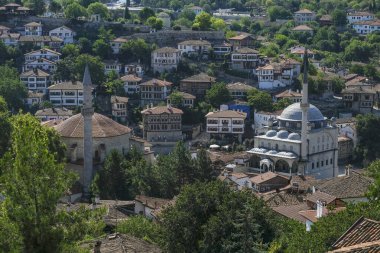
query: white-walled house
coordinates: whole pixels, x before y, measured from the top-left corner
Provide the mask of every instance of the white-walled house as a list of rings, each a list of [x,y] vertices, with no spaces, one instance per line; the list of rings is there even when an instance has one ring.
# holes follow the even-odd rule
[[[37,60],[43,58],[53,62],[56,62],[60,60],[61,53],[58,52],[50,49],[44,48],[37,50],[24,54],[25,62],[28,62]]]
[[[285,87],[291,85],[293,81],[293,79],[297,77],[294,72],[294,71],[298,65],[293,65],[286,62],[282,62],[280,63],[272,63],[256,69],[256,74],[258,78],[259,88],[262,89],[272,89],[276,88]]]
[[[35,22],[31,22],[24,25],[24,35],[27,36],[42,36],[42,24],[40,23]]]
[[[124,83],[124,89],[127,94],[139,94],[140,92],[140,84],[142,80],[142,78],[132,74],[128,74],[120,78]]]
[[[1,34],[0,35],[0,41],[1,41],[7,46],[16,46],[18,43],[21,35],[18,33],[3,33]]]
[[[64,44],[67,44],[74,43],[74,37],[76,34],[73,30],[65,26],[60,26],[62,27],[59,27],[49,31],[49,36],[54,36],[62,39]]]
[[[50,72],[50,73],[55,71],[56,69],[56,63],[52,61],[48,60],[44,58],[40,58],[33,61],[26,62],[23,67],[23,71],[26,71],[31,70],[37,68]]]
[[[256,135],[260,135],[266,133],[268,129],[268,128],[277,118],[277,117],[281,114],[282,110],[280,111],[271,112],[259,111],[255,111],[254,114],[254,131]]]
[[[49,92],[49,98],[51,103],[55,106],[75,107],[80,106],[83,104],[83,84],[80,82],[71,82],[67,81],[69,82],[64,82],[55,84],[51,86],[48,88]]]
[[[47,93],[47,89],[50,85],[51,81],[50,76],[50,74],[46,72],[39,69],[34,69],[27,71],[20,74],[20,79],[25,85],[29,91],[41,93],[45,94]]]
[[[243,112],[236,111],[230,110],[226,110],[222,111],[210,112],[206,115],[206,132],[213,136],[218,136],[223,138],[226,135],[237,135],[241,141],[241,139],[245,129],[245,121],[247,114]]]
[[[42,93],[38,93],[29,91],[28,93],[28,97],[26,99],[26,103],[29,107],[33,105],[34,104],[40,104],[43,100],[43,98],[44,94]]]
[[[112,115],[113,117],[122,121],[123,122],[125,122],[127,119],[127,113],[128,97],[112,96],[111,97]]]
[[[347,19],[349,24],[350,24],[361,21],[368,21],[373,20],[375,19],[375,15],[371,13],[367,12],[354,12],[347,14]]]
[[[142,195],[137,195],[135,198],[135,204],[134,213],[137,214],[143,215],[147,218],[152,219],[156,219],[154,212],[155,211],[162,207],[170,202],[170,200],[166,199],[150,197]]]
[[[106,75],[113,71],[117,73],[119,76],[122,71],[122,64],[116,60],[105,60],[104,62],[103,60],[104,67],[104,71]]]
[[[128,41],[127,39],[121,37],[117,37],[119,38],[116,38],[110,42],[111,47],[113,52],[113,54],[117,54],[119,53],[122,46],[122,45]]]
[[[374,19],[376,20],[361,21],[353,23],[352,22],[352,27],[356,32],[356,33],[360,35],[365,35],[374,32],[379,31],[380,33],[380,20]]]
[[[175,48],[168,47],[164,47],[154,50],[151,54],[151,64],[154,73],[157,72],[161,73],[165,71],[169,72],[173,70],[173,69],[176,70],[181,59],[181,51]]]
[[[144,74],[144,69],[142,65],[138,63],[131,63],[124,66],[124,72],[126,75],[129,74],[137,75],[138,77],[142,78]]]
[[[316,19],[316,14],[314,12],[307,9],[302,9],[294,13],[294,19],[297,24],[303,24],[307,22],[315,21]]]
[[[181,52],[181,54],[184,54],[185,53],[189,55],[193,54],[198,55],[208,54],[210,49],[212,48],[211,45],[211,43],[205,40],[188,40],[186,41],[185,41],[178,43],[178,48]]]

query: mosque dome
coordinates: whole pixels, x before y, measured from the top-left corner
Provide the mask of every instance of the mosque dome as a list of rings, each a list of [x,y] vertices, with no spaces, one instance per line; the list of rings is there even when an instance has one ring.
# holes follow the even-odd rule
[[[295,103],[285,108],[281,114],[278,118],[279,120],[288,121],[302,121],[302,109],[300,105],[300,103]],[[324,117],[318,108],[313,105],[310,104],[310,106],[308,110],[308,121],[324,121],[325,119]]]
[[[268,137],[272,137],[276,136],[277,132],[274,130],[270,130],[266,132],[266,136]]]
[[[290,135],[289,133],[288,139],[291,140],[300,140],[301,138],[301,136],[297,133],[291,133]]]
[[[285,130],[281,130],[277,133],[277,137],[281,139],[285,139],[288,138],[289,132]]]
[[[103,115],[96,113],[92,114],[92,134],[93,138],[105,138],[125,135],[130,133],[131,129],[125,126],[120,124],[109,118]],[[73,116],[59,124],[54,127],[58,133],[61,137],[74,138],[84,138],[84,121],[83,115],[80,113]]]

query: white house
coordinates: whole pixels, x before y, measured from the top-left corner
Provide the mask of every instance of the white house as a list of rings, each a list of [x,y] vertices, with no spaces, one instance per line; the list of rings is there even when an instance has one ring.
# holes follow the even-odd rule
[[[116,60],[105,60],[104,62],[103,60],[104,66],[104,71],[106,75],[110,73],[112,71],[116,72],[119,75],[122,71],[122,64],[120,63]]]
[[[345,136],[349,138],[353,141],[354,147],[356,146],[358,140],[356,128],[356,119],[354,118],[338,118],[336,121],[336,125],[339,131],[339,136]]]
[[[206,132],[212,136],[218,136],[223,138],[226,135],[234,135],[238,137],[240,142],[241,141],[245,126],[245,120],[248,114],[241,112],[230,110],[225,110],[223,111],[209,112],[206,116]]]
[[[44,58],[40,58],[33,61],[26,62],[23,67],[23,71],[26,71],[31,70],[37,68],[50,72],[54,72],[56,69],[56,63],[52,61],[48,60]]]
[[[65,26],[60,26],[62,27],[59,27],[49,31],[49,36],[54,36],[62,39],[64,44],[74,43],[74,37],[76,34],[73,30]]]
[[[28,97],[26,99],[26,103],[28,106],[32,106],[34,104],[40,104],[43,100],[43,95],[45,95],[41,93],[37,93],[29,91],[28,93]]]
[[[115,39],[110,42],[111,47],[113,52],[113,54],[117,54],[119,53],[122,46],[122,45],[128,41],[127,39],[120,37],[119,37]]]
[[[69,118],[73,115],[73,112],[63,107],[61,108],[46,108],[39,110],[35,113],[35,115],[40,121],[59,120],[65,120]]]
[[[380,31],[380,20],[374,19],[376,20],[361,21],[353,23],[352,22],[352,27],[356,32],[357,33],[361,35],[365,35],[376,31]]]
[[[50,74],[46,72],[39,69],[33,69],[28,71],[27,71],[20,74],[20,79],[25,85],[29,91],[46,94],[47,93],[47,89],[50,85],[51,81],[50,76]]]
[[[294,19],[297,24],[303,24],[307,22],[315,21],[316,17],[316,14],[314,12],[307,9],[302,9],[294,13]]]
[[[83,84],[80,82],[61,82],[63,83],[58,83],[53,85],[48,88],[49,92],[49,98],[51,103],[55,106],[75,107],[80,106],[83,104]]]
[[[171,72],[173,69],[176,70],[180,61],[181,57],[181,51],[175,48],[168,47],[164,47],[154,50],[151,54],[151,63],[153,70],[154,73],[157,72],[161,73],[165,71]]]
[[[16,46],[18,43],[20,38],[20,34],[18,33],[4,33],[0,34],[0,41],[1,41],[7,46]]]
[[[281,113],[282,111],[269,112],[261,111],[255,111],[254,114],[254,131],[256,135],[260,135],[265,133],[268,131],[268,127],[273,124],[273,123]]]
[[[252,188],[251,182],[249,177],[247,174],[243,173],[239,173],[235,172],[229,173],[226,171],[222,174],[237,185],[237,189],[240,190],[241,190],[244,188],[248,188],[248,189]]]
[[[144,73],[144,69],[142,65],[138,63],[133,63],[125,65],[124,69],[124,73],[126,74],[130,74],[137,75],[139,77],[143,77]]]
[[[37,35],[38,36],[42,36],[42,24],[40,23],[35,22],[31,22],[24,25],[24,35],[27,36],[33,36]]]
[[[112,115],[115,118],[120,120],[121,121],[125,122],[127,119],[127,112],[128,98],[126,97],[115,96],[111,96]]]
[[[208,54],[210,49],[211,49],[211,43],[205,40],[189,40],[185,41],[178,43],[178,48],[181,52],[181,54],[184,54],[185,53],[189,55],[190,54],[194,54],[198,55],[198,54],[202,55],[203,54]]]
[[[262,67],[256,68],[256,74],[258,78],[259,86],[260,89],[272,89],[281,87],[285,87],[292,84],[292,81],[295,76],[294,71],[293,65],[288,64],[285,62],[280,63],[276,63],[268,64]]]
[[[37,50],[24,54],[25,62],[29,62],[37,60],[43,58],[53,62],[58,62],[56,61],[60,60],[61,53],[51,50],[47,48],[44,48]]]
[[[215,56],[215,59],[222,60],[226,59],[230,54],[232,50],[232,45],[229,43],[225,42],[221,44],[217,44],[213,46],[213,52]]]
[[[142,80],[142,78],[132,74],[128,74],[120,78],[124,83],[124,88],[126,93],[129,94],[139,94],[140,90],[140,84]]]
[[[137,195],[135,198],[135,204],[134,213],[137,214],[143,215],[147,218],[152,219],[156,219],[154,212],[168,204],[171,200],[166,199],[150,197],[141,195]]]
[[[355,12],[347,14],[347,19],[349,24],[350,24],[361,21],[368,21],[373,20],[375,19],[375,15],[371,13],[367,12]]]

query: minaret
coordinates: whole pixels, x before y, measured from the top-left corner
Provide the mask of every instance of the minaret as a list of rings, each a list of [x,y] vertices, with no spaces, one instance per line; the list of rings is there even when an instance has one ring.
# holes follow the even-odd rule
[[[83,98],[82,115],[84,119],[84,137],[83,141],[84,143],[83,147],[84,147],[83,153],[84,161],[84,196],[88,198],[90,191],[90,185],[92,180],[93,174],[93,157],[92,142],[93,144],[92,135],[92,116],[94,113],[94,109],[92,103],[92,83],[88,65],[86,65],[84,74],[83,79]]]
[[[305,51],[303,61],[303,80],[302,101],[300,105],[300,106],[302,110],[302,118],[301,139],[301,159],[303,162],[303,174],[307,173],[306,172],[307,162],[307,151],[308,145],[307,141],[308,123],[308,112],[309,108],[308,93],[308,65],[307,67],[308,61],[308,52],[306,48],[305,47]]]

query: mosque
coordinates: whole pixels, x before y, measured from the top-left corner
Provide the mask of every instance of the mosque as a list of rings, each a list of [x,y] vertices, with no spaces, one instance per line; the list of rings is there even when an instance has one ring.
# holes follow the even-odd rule
[[[270,125],[268,131],[263,135],[255,136],[254,141],[254,148],[248,151],[251,156],[251,165],[261,172],[270,171],[288,175],[305,175],[312,176],[318,179],[337,177],[338,173],[338,128],[336,127],[334,117],[330,120],[324,117],[318,108],[313,105],[309,104],[308,97],[307,66],[307,57],[304,58],[304,70],[302,100],[300,103],[295,103],[285,108],[278,118],[278,127],[274,128]]]

